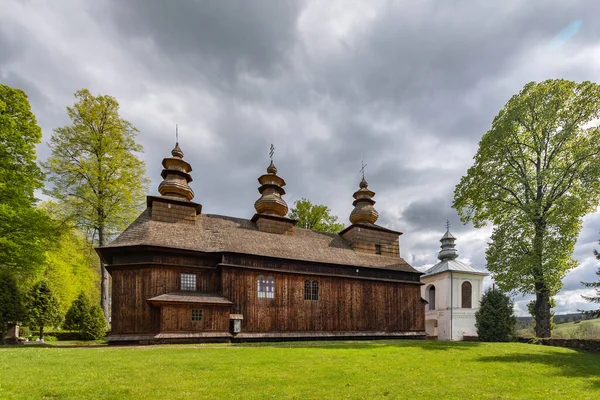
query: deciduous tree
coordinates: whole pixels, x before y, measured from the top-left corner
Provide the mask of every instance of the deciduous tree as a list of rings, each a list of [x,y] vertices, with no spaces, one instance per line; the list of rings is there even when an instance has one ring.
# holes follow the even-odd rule
[[[36,163],[35,145],[41,141],[41,131],[32,112],[26,95],[23,91],[0,84],[0,270],[8,271],[16,276],[19,282],[31,280],[39,273],[43,266],[45,248],[51,236],[52,225],[44,212],[36,208],[36,200],[33,192],[43,186],[43,175]]]
[[[549,80],[541,83],[528,83],[519,94],[513,96],[495,118],[490,129],[481,139],[474,163],[455,189],[454,204],[464,222],[472,221],[477,228],[490,223],[494,225],[491,241],[486,253],[487,265],[499,287],[508,292],[534,293],[536,297],[536,336],[550,337],[550,299],[562,286],[561,278],[577,264],[572,258],[573,249],[582,225],[582,216],[595,210],[600,200],[600,130],[596,121],[600,116],[600,86],[590,82],[576,83],[564,80]]]
[[[294,206],[289,213],[289,218],[298,220],[297,226],[303,228],[317,231],[338,233],[344,229],[344,224],[340,223],[337,223],[338,217],[330,214],[331,210],[327,207],[323,205],[313,205],[310,200],[303,198],[303,199],[295,201]]]
[[[57,200],[79,227],[87,232],[92,232],[97,244],[102,247],[116,233],[124,228],[139,214],[147,188],[148,181],[145,175],[145,163],[135,155],[143,150],[141,145],[136,142],[137,129],[129,122],[119,116],[119,104],[113,97],[104,95],[93,96],[87,89],[75,92],[76,104],[66,108],[72,124],[62,127],[56,128],[50,140],[51,154],[45,167],[53,187],[48,193]],[[101,263],[101,304],[106,317],[108,316],[109,275]]]

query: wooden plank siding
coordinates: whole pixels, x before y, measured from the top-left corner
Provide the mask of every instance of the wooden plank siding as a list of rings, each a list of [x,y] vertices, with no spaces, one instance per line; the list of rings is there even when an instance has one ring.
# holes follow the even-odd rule
[[[112,307],[111,330],[112,334],[158,332],[160,328],[160,309],[147,305],[146,300],[155,296],[180,290],[180,276],[182,272],[196,274],[197,291],[206,292],[220,292],[220,272],[214,269],[203,269],[184,267],[172,268],[152,266],[144,268],[140,267],[134,268],[110,268],[112,279]]]
[[[206,331],[212,331],[229,332],[229,321],[230,307],[203,305],[163,305],[161,309],[160,332],[183,332]],[[199,321],[191,321],[191,309],[197,309],[202,310],[202,319]]]
[[[235,304],[230,312],[243,315],[242,332],[257,333],[273,332],[366,331],[408,332],[424,330],[424,306],[420,294],[420,285],[352,279],[338,277],[301,275],[285,273],[258,271],[222,266],[222,294]],[[275,281],[274,298],[270,299],[258,298],[257,280],[260,275],[273,277]],[[306,279],[319,282],[319,300],[304,300],[304,283]]]

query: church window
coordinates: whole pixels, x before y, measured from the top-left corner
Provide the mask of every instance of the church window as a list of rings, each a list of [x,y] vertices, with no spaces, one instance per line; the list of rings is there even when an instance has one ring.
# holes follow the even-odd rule
[[[435,296],[436,298],[435,286],[432,285],[429,289],[428,292],[428,302],[429,310],[435,310]]]
[[[377,245],[376,243],[375,248],[375,253],[380,255],[381,253],[381,245]]]
[[[462,308],[472,308],[472,286],[470,282],[466,281],[462,283],[461,290]]]
[[[202,317],[202,310],[200,309],[192,309],[191,312],[191,320],[194,321],[201,321]]]
[[[265,278],[263,275],[260,275],[257,280],[258,292],[258,298],[265,298],[270,299],[274,298],[274,279],[271,275]]]
[[[196,274],[182,273],[181,276],[181,291],[196,291]]]
[[[304,287],[304,299],[307,300],[318,300],[319,294],[319,286],[318,281],[305,280]]]

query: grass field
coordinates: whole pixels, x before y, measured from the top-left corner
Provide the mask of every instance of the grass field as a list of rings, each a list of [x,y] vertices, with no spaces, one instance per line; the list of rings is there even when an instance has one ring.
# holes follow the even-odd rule
[[[230,345],[127,347],[40,347],[26,346],[0,347],[0,399],[186,399],[190,398],[269,399],[370,399],[375,398],[442,399],[493,398],[600,399],[600,355],[560,348],[514,343],[452,343],[421,341],[343,342],[284,343],[264,345]]]
[[[555,331],[560,332],[572,331],[576,329],[583,324],[590,324],[596,327],[600,328],[600,318],[585,321],[581,321],[577,323],[572,322],[568,323],[558,324],[556,326]]]

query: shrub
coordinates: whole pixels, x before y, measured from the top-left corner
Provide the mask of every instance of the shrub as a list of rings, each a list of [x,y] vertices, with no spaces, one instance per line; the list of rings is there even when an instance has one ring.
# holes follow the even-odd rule
[[[89,299],[84,292],[81,292],[77,298],[73,302],[66,314],[64,323],[63,328],[67,330],[75,330],[80,331],[83,326],[83,321],[87,314],[89,314],[91,307],[91,303]]]
[[[43,340],[44,338],[44,342],[54,342],[58,341],[58,338],[55,336],[45,334]]]
[[[83,319],[82,327],[81,332],[82,338],[88,340],[96,340],[104,338],[106,334],[106,321],[102,310],[99,305],[95,305],[90,308],[88,312]]]
[[[488,289],[482,297],[479,310],[475,313],[477,331],[480,341],[497,342],[503,342],[512,340],[516,323],[516,318],[513,313],[513,303],[510,297],[499,291]]]

